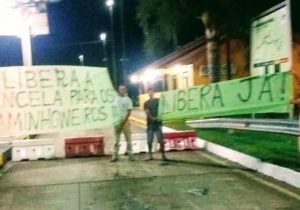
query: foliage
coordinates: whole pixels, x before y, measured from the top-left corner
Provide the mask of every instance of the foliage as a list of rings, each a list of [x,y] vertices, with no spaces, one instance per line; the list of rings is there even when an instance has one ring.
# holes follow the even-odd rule
[[[199,18],[204,11],[209,11],[215,15],[216,23],[222,34],[225,34],[231,37],[243,39],[247,42],[249,41],[250,20],[256,15],[268,8],[282,1],[283,0],[271,0],[267,1],[255,0],[250,1],[232,0],[139,0],[139,4],[137,10],[137,19],[141,28],[143,29],[145,37],[145,42],[144,46],[148,55],[155,56],[153,55],[160,56],[169,50],[173,50],[179,45],[184,44],[192,40],[192,39],[203,35],[203,26]]]
[[[183,30],[185,30],[185,24],[190,17],[188,4],[186,4],[184,0],[163,0],[165,1],[157,0],[140,0],[139,5],[137,9],[137,17],[140,26],[143,30],[145,38],[144,46],[147,54],[151,56],[158,55],[158,56],[164,53],[170,49],[175,49],[178,45],[178,33]]]
[[[250,155],[258,158],[263,161],[290,168],[300,171],[300,154],[297,148],[297,137],[295,136],[283,134],[277,134],[264,132],[250,131],[242,131],[238,130],[233,133],[229,133],[227,129],[198,129],[197,132],[199,137],[207,140],[230,148]]]

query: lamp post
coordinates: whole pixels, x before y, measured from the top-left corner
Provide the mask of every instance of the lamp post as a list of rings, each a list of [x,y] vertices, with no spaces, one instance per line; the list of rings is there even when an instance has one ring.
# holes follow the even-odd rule
[[[112,66],[113,82],[116,88],[117,84],[117,77],[116,60],[115,49],[114,32],[114,16],[113,12],[114,0],[106,0],[106,5],[109,9],[110,16],[110,20],[111,40],[111,45],[112,53],[111,58],[112,56]]]
[[[120,15],[121,33],[121,38],[122,54],[122,58],[120,59],[122,68],[123,83],[125,84],[127,81],[126,73],[127,63],[128,60],[126,56],[126,48],[125,44],[126,40],[125,30],[124,17],[124,0],[121,0],[119,1],[120,5]]]
[[[80,60],[80,65],[83,66],[84,66],[84,55],[82,54],[78,56],[79,62]]]
[[[103,32],[102,33],[101,32],[99,36],[101,43],[102,41],[104,56],[103,54],[104,58],[103,56],[103,61],[107,67],[107,50],[106,48],[107,34]]]

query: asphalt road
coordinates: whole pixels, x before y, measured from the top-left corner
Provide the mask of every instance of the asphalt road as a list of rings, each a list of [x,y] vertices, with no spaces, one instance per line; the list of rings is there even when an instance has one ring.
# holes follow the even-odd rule
[[[11,162],[1,171],[0,180],[0,209],[7,210],[11,209],[46,210],[50,209],[65,210],[88,210],[92,209],[115,210],[167,210],[171,209],[194,210],[202,209],[206,210],[215,209],[238,210],[242,209],[265,210],[300,210],[300,190],[275,181],[202,151],[167,152],[168,163],[159,161],[160,154],[155,154],[155,161],[144,161],[146,154],[135,155],[136,161],[132,162],[128,160],[126,156],[122,156],[120,161],[115,163],[109,163],[110,157],[79,158],[22,162]],[[143,132],[144,128],[133,124],[133,132]]]

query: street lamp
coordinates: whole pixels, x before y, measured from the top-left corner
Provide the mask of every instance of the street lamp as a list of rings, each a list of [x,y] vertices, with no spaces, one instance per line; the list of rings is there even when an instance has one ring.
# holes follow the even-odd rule
[[[99,37],[101,41],[102,42],[104,55],[103,60],[104,61],[106,66],[107,66],[107,51],[106,46],[107,34],[103,32],[101,33],[100,33]]]
[[[106,6],[111,7],[113,7],[114,3],[114,0],[107,0],[106,2]]]
[[[79,62],[80,60],[80,65],[83,66],[84,64],[84,55],[82,54],[78,56]]]
[[[119,2],[120,6],[119,4],[120,10],[119,8],[120,13],[120,17],[121,35],[121,40],[122,54],[122,58],[120,59],[122,68],[123,83],[126,84],[127,80],[126,71],[128,58],[127,60],[126,55],[126,48],[125,44],[126,40],[125,30],[124,17],[124,0],[120,0]]]
[[[111,36],[110,40],[111,40],[112,58],[112,65],[113,81],[115,86],[117,86],[117,76],[116,61],[115,50],[114,33],[114,17],[113,12],[114,0],[108,0],[106,1],[106,5],[109,9],[110,17],[110,31]]]
[[[103,32],[102,32],[99,37],[101,38],[99,39],[103,42],[106,42],[107,34]]]
[[[135,84],[139,82],[139,77],[136,75],[132,75],[130,78],[131,83]]]

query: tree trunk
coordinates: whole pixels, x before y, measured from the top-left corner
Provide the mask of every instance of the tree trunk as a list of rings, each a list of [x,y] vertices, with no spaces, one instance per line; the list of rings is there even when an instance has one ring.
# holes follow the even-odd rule
[[[219,62],[220,58],[219,53],[219,47],[218,32],[216,26],[215,21],[211,13],[209,12],[204,12],[201,18],[203,23],[205,27],[205,33],[207,41],[207,47],[206,51],[207,57],[207,62],[208,72],[209,82],[212,83],[219,82],[220,80],[220,66]]]
[[[231,31],[230,32],[231,27],[230,27],[231,25],[228,19],[226,26],[226,60],[227,74],[226,72],[227,76],[227,80],[231,80],[232,78],[231,60]]]
[[[231,78],[232,73],[231,68],[231,46],[230,39],[229,35],[226,35],[226,63],[227,71],[226,76],[227,74],[227,80],[231,80],[232,76]]]

